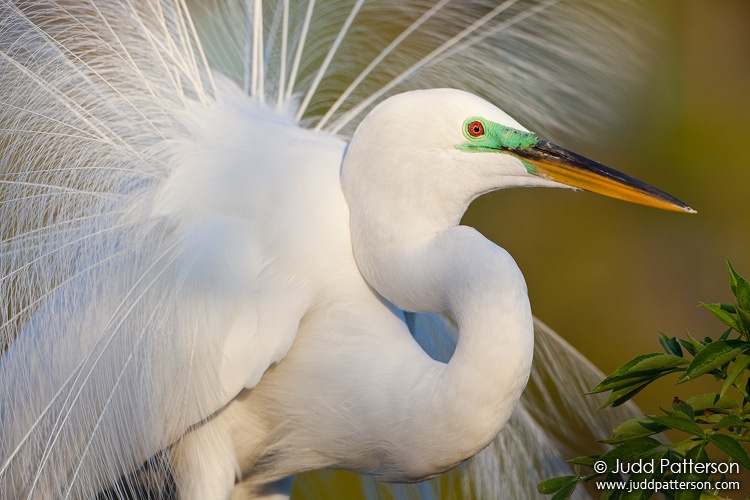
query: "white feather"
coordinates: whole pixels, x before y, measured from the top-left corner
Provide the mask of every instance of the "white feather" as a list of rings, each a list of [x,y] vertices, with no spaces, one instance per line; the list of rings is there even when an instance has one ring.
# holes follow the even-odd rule
[[[423,2],[367,1],[251,2],[212,0],[188,7],[180,0],[129,2],[65,1],[2,2],[0,6],[0,342],[0,497],[85,497],[106,489],[115,497],[144,485],[158,489],[169,483],[173,466],[163,451],[205,419],[214,417],[237,393],[256,386],[267,368],[286,356],[302,319],[349,292],[339,285],[348,257],[313,245],[321,231],[337,243],[332,248],[347,248],[346,221],[326,216],[346,210],[341,194],[327,191],[338,185],[337,169],[346,144],[327,133],[348,137],[366,113],[389,95],[420,87],[455,87],[481,94],[537,130],[564,132],[587,126],[605,112],[602,98],[634,73],[633,59],[615,55],[636,46],[638,18],[628,5],[597,2]],[[507,434],[462,469],[480,498],[496,496],[505,478],[531,490],[549,469],[540,465],[528,477],[511,471],[494,472],[497,459],[523,445],[525,455],[543,456],[559,447],[559,436],[540,431],[558,425],[543,418],[547,407],[563,408],[576,418],[590,418],[588,409],[567,399],[596,382],[595,370],[572,381],[565,360],[575,358],[570,347],[552,339],[556,351],[547,365],[555,389],[532,373],[537,402],[524,401],[515,441]],[[193,444],[226,454],[231,474],[239,465],[212,433]],[[431,316],[438,349],[451,344],[449,325]],[[394,489],[399,494],[437,495],[439,482]],[[310,455],[310,462],[293,464],[300,471],[326,463]],[[412,331],[420,336],[428,317],[418,316]],[[215,472],[219,490],[234,479]],[[298,128],[294,116],[302,125],[323,130],[319,133]],[[250,99],[238,89],[246,86],[256,98]],[[537,341],[537,360],[546,344]]]

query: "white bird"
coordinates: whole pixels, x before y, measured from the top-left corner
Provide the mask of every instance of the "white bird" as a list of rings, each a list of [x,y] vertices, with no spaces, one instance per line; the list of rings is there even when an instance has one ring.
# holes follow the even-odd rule
[[[323,468],[347,468],[385,481],[414,482],[433,477],[474,456],[493,442],[516,410],[530,413],[516,422],[530,462],[551,455],[556,443],[534,426],[545,419],[538,413],[555,399],[536,376],[540,403],[516,409],[532,368],[535,329],[523,277],[509,254],[459,222],[470,201],[485,192],[517,186],[578,187],[661,208],[692,211],[672,196],[539,138],[483,98],[458,90],[417,90],[387,98],[402,82],[421,83],[415,75],[455,54],[476,59],[476,43],[553,8],[550,1],[514,14],[514,1],[493,7],[478,4],[464,30],[447,37],[454,12],[445,1],[408,13],[406,26],[371,59],[373,67],[399,52],[409,67],[367,98],[348,103],[359,78],[311,124],[310,112],[336,59],[350,62],[339,49],[358,15],[371,15],[360,0],[348,7],[346,19],[319,19],[318,38],[306,39],[315,22],[315,4],[216,2],[189,12],[179,0],[158,2],[1,2],[0,7],[0,76],[2,273],[2,343],[7,347],[0,361],[0,494],[5,498],[125,497],[142,488],[167,489],[171,480],[181,499],[245,498],[288,494],[288,476]],[[431,28],[438,46],[421,59],[398,45],[434,19],[441,22]],[[543,332],[542,342],[561,347],[584,376],[592,370],[555,337]],[[333,134],[345,130],[376,103],[348,143]],[[512,462],[502,473],[518,475],[533,491],[538,474],[515,471]],[[558,398],[562,407],[587,384],[579,381]],[[329,49],[318,59],[304,52],[316,40]],[[320,67],[302,77],[304,56]],[[537,467],[541,474],[560,466],[558,458]],[[244,62],[236,72],[233,46]],[[560,360],[549,373],[565,372]],[[364,81],[373,68],[357,73]]]

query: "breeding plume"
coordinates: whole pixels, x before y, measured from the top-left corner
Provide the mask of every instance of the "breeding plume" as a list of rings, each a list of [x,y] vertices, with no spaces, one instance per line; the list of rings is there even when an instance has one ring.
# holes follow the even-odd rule
[[[598,376],[594,368],[532,317],[524,280],[511,255],[459,221],[470,202],[483,193],[511,187],[576,187],[669,210],[692,211],[668,194],[554,144],[527,129],[489,101],[553,132],[574,121],[573,108],[591,116],[599,108],[600,83],[617,79],[603,62],[614,56],[593,39],[581,42],[582,29],[631,48],[626,28],[633,12],[616,22],[601,2],[582,10],[556,2],[383,3],[369,2],[210,1],[189,7],[179,0],[112,2],[0,2],[0,214],[2,293],[0,344],[0,495],[4,498],[123,498],[172,494],[184,499],[248,498],[288,494],[291,477],[301,472],[329,468],[349,469],[379,480],[406,484],[432,478],[485,451],[461,467],[454,477],[480,497],[527,496],[541,478],[566,470],[557,428],[565,417],[597,436],[627,413],[594,415],[578,396]],[[413,486],[388,486],[397,495],[439,495],[439,481]],[[300,487],[318,487],[309,477]]]

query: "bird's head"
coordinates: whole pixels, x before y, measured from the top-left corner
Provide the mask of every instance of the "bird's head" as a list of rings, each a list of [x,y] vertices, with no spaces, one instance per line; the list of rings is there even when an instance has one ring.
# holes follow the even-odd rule
[[[555,145],[527,130],[495,106],[472,94],[452,89],[436,89],[408,92],[391,97],[375,108],[361,123],[353,137],[342,168],[342,183],[349,202],[358,199],[365,203],[370,196],[387,203],[403,213],[421,207],[430,212],[429,217],[449,218],[434,222],[440,225],[457,223],[470,202],[483,193],[509,187],[534,186],[578,188],[633,202],[669,210],[693,212],[688,206],[670,195],[643,182]]]

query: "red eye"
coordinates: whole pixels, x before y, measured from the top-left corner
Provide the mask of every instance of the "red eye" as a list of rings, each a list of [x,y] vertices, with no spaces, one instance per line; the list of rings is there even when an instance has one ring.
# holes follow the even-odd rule
[[[473,137],[479,137],[484,134],[484,128],[482,123],[478,121],[474,121],[469,123],[467,127],[468,134]]]

